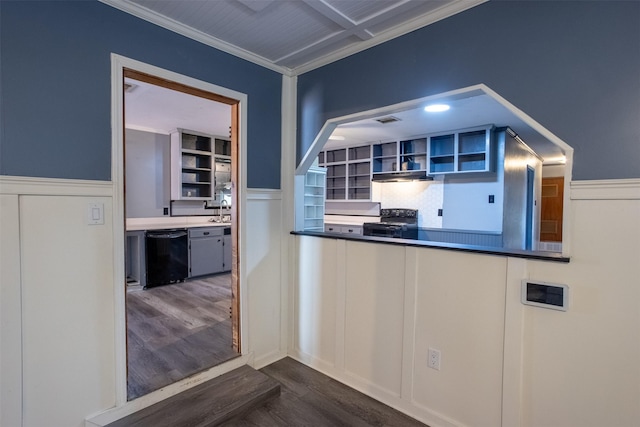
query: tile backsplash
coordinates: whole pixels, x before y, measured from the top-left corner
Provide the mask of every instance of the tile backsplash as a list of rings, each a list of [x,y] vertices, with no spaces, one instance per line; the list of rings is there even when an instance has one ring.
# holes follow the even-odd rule
[[[372,201],[381,203],[381,208],[403,208],[418,209],[418,223],[420,227],[435,228],[442,228],[442,218],[437,215],[438,211],[443,205],[443,176],[436,176],[433,181],[391,182],[372,182]]]

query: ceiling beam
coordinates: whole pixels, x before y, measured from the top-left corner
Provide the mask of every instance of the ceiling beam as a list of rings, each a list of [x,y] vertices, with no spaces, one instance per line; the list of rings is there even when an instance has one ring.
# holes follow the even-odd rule
[[[307,5],[318,12],[350,33],[357,36],[362,40],[367,40],[373,37],[371,33],[329,4],[324,0],[303,0]]]
[[[355,35],[362,41],[371,40],[375,35],[366,28],[389,19],[389,16],[400,14],[417,7],[420,4],[409,0],[402,0],[358,22],[355,22],[326,2],[326,0],[303,0],[305,4],[312,8],[333,22],[342,27],[342,29],[323,38],[274,60],[275,64],[282,65],[286,62],[307,56],[312,53],[332,45],[350,36]]]

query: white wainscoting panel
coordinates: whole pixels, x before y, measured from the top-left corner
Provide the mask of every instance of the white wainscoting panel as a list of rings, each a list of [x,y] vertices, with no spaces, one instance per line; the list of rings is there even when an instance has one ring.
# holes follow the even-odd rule
[[[403,336],[405,268],[405,248],[401,246],[389,246],[347,241],[346,257],[341,259],[345,264],[345,337],[344,350],[345,356],[345,372],[390,394],[400,397],[401,389]]]
[[[503,257],[428,249],[422,249],[418,251],[418,268],[416,289],[415,340],[413,398],[414,402],[430,410],[455,420],[463,425],[493,426],[500,425],[501,405],[506,261]],[[441,370],[435,370],[427,366],[429,347],[441,352]]]
[[[338,239],[319,239],[300,235],[296,242],[296,248],[298,255],[298,263],[295,278],[296,286],[293,297],[295,303],[293,333],[294,351],[299,352],[306,362],[312,361],[325,367],[333,367],[336,362],[336,346],[335,337],[337,309],[337,279],[344,271],[338,272],[337,249]]]
[[[20,196],[20,203],[23,333],[23,402],[25,427],[56,426],[81,426],[87,414],[115,405],[115,337],[113,277],[114,264],[113,260],[111,198],[84,196]],[[104,224],[89,225],[87,217],[89,203],[98,203],[104,206]]]
[[[569,306],[566,312],[525,306],[523,375],[524,409],[523,426],[572,425],[585,427],[608,426],[640,426],[640,278],[640,198],[615,200],[598,197],[598,188],[594,197],[587,195],[585,199],[573,200],[571,218],[573,233],[571,261],[568,265],[530,261],[529,272],[531,279],[568,285],[569,289]]]
[[[282,205],[281,192],[277,190],[269,190],[249,189],[247,193],[247,200],[245,216],[246,223],[244,240],[246,259],[240,261],[245,263],[248,312],[246,316],[248,323],[249,349],[254,355],[253,367],[259,368],[286,356],[286,348],[282,348],[281,325],[288,320],[283,315],[284,308],[282,290],[287,288],[282,286],[281,248],[284,236],[282,228]]]
[[[20,273],[19,196],[14,194],[1,194],[0,199],[0,426],[22,426],[22,327]]]

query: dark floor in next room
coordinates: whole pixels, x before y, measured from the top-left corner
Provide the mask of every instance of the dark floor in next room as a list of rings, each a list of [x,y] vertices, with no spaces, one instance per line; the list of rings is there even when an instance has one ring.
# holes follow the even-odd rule
[[[232,334],[230,314],[231,300],[231,274],[222,274],[165,286],[127,292],[127,306],[128,400],[133,399],[238,356],[232,347]]]

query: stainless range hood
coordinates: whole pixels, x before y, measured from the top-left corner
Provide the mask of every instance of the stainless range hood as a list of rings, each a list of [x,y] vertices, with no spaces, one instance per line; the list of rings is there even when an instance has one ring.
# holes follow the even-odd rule
[[[399,182],[418,181],[422,181],[433,180],[433,177],[427,175],[425,171],[403,171],[399,172],[379,173],[373,174],[372,179],[373,182]]]

